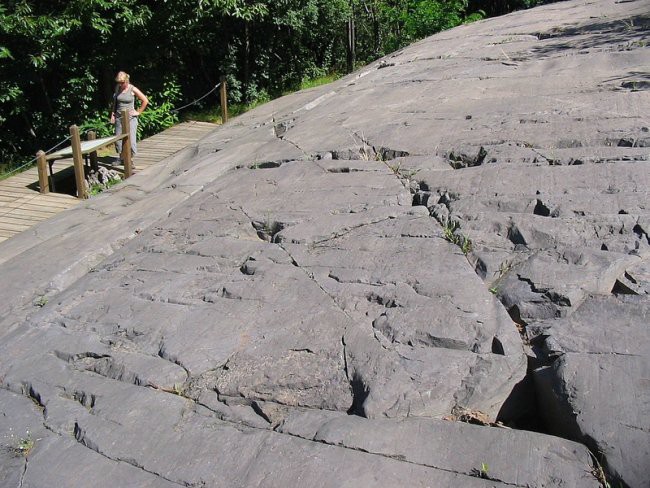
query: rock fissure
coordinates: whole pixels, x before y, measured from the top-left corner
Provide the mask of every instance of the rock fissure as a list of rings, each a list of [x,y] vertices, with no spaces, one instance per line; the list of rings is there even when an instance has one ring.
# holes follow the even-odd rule
[[[190,482],[174,480],[166,477],[159,473],[147,469],[135,461],[135,459],[124,459],[117,457],[111,457],[100,449],[98,445],[91,440],[87,438],[85,430],[77,423],[75,423],[73,435],[78,444],[115,463],[124,463],[155,477],[173,484],[175,485],[187,487],[198,487],[202,485]]]
[[[323,444],[352,451],[355,451],[394,460],[408,464],[423,467],[456,475],[465,476],[473,478],[483,478],[492,481],[498,482],[504,485],[527,488],[531,485],[525,485],[507,482],[491,477],[487,477],[481,473],[480,468],[476,468],[468,472],[454,470],[430,464],[417,462],[409,459],[402,454],[388,454],[369,449],[358,447],[354,447],[341,443],[329,442],[325,439],[321,439],[311,438],[290,433],[283,433],[287,435],[305,440]]]
[[[158,353],[158,357],[180,367],[186,372],[187,378],[191,377],[191,373],[187,366],[185,366],[179,358],[171,354],[167,351],[164,338],[162,338],[159,346]]]
[[[41,242],[9,241],[9,258],[0,263],[0,293],[5,299],[1,322],[0,371],[9,390],[0,389],[0,428],[49,432],[29,457],[27,476],[21,458],[1,459],[0,473],[11,471],[11,485],[47,485],[49,476],[70,487],[140,478],[152,485],[172,485],[154,473],[185,483],[235,485],[410,486],[595,486],[586,445],[598,456],[616,486],[644,486],[649,456],[647,335],[648,253],[648,127],[642,115],[650,111],[645,89],[646,2],[568,1],[464,26],[414,44],[342,81],[277,100],[217,129],[193,148],[165,163],[174,173],[138,183],[138,176],[113,198],[101,198],[32,232]],[[73,257],[107,245],[113,254],[92,274]],[[478,426],[457,421],[460,407],[476,417]],[[446,71],[430,90],[432,72]],[[76,420],[80,440],[68,438]],[[81,259],[96,266],[102,254]],[[513,429],[488,428],[500,421]],[[547,32],[536,39],[525,32]],[[100,456],[79,440],[109,456]]]
[[[25,456],[24,462],[24,466],[20,477],[19,484],[19,488],[22,488],[24,484],[25,479],[27,472],[29,460],[28,461],[28,456]]]
[[[324,239],[316,240],[309,245],[313,246],[317,246],[325,244],[334,241],[361,229],[387,221],[392,219],[390,216],[385,218],[381,218],[367,222],[362,223],[348,228],[346,230],[334,233],[329,237]]]

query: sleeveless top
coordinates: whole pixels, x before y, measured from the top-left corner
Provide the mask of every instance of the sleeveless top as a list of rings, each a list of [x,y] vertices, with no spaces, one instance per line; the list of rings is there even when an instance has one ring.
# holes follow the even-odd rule
[[[133,85],[129,85],[126,91],[114,94],[115,100],[115,111],[117,115],[120,115],[124,109],[128,110],[130,114],[133,109],[134,111],[134,103],[135,97],[133,91]]]

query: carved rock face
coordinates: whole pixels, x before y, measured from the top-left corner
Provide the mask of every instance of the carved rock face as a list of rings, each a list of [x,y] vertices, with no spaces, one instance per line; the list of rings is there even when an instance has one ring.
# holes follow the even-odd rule
[[[0,431],[9,449],[0,451],[0,476],[8,485],[45,486],[597,486],[588,449],[598,454],[609,475],[629,486],[644,486],[648,454],[648,215],[647,87],[637,67],[649,64],[648,49],[637,49],[648,27],[642,2],[598,3],[563,2],[462,27],[425,40],[333,84],[279,99],[237,118],[152,171],[142,171],[109,197],[87,203],[0,245],[0,382]]]

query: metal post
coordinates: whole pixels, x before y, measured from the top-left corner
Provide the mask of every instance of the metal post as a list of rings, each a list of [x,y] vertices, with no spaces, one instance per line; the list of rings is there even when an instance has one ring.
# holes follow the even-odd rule
[[[44,194],[49,192],[49,182],[47,170],[47,166],[46,153],[40,149],[37,153],[37,159],[39,182],[39,192]]]
[[[124,177],[127,178],[132,175],[131,146],[130,131],[130,118],[128,110],[124,109],[121,114],[122,124],[122,134],[127,136],[122,140],[122,151],[121,156],[124,166]]]
[[[222,123],[224,124],[228,122],[228,114],[227,91],[227,85],[226,76],[220,76],[220,100],[222,112]]]
[[[98,171],[98,166],[97,151],[94,151],[90,153],[90,166],[93,171]],[[89,141],[94,140],[96,139],[96,135],[95,131],[89,131],[87,135],[87,140]]]
[[[77,197],[80,199],[85,199],[88,197],[86,191],[83,158],[81,150],[80,137],[79,128],[75,125],[70,126],[71,144],[73,156],[74,169],[77,192]]]

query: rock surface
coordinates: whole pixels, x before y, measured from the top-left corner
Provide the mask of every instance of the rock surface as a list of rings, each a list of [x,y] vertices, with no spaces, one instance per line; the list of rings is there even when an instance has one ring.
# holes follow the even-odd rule
[[[461,27],[426,39],[332,84],[281,98],[242,116],[154,169],[147,170],[90,201],[0,245],[0,435],[0,486],[449,486],[598,486],[596,456],[615,486],[649,487],[645,470],[650,461],[650,368],[648,319],[650,280],[649,152],[648,1],[562,2]]]

